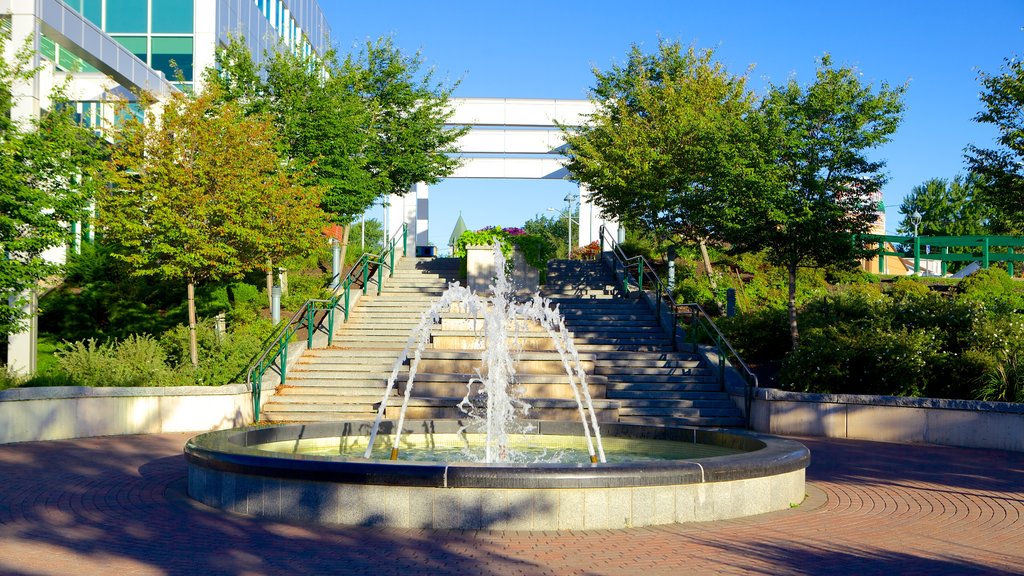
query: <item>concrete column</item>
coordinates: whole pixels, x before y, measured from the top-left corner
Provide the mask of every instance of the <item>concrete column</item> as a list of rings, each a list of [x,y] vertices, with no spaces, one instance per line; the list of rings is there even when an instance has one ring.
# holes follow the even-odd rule
[[[418,183],[414,185],[412,192],[415,194],[416,212],[416,233],[415,246],[420,247],[425,247],[429,245],[429,235],[428,231],[429,223],[429,207],[428,192],[429,186],[425,183]]]
[[[218,2],[207,1],[205,2],[194,2],[194,60],[193,65],[195,88],[197,93],[201,93],[203,88],[202,79],[202,71],[214,67],[215,51],[217,44],[217,8]],[[256,11],[256,6],[250,6],[251,11]],[[255,58],[262,56],[254,54]]]
[[[4,48],[4,57],[7,62],[14,62],[16,53],[27,43],[31,46],[33,55],[27,64],[29,69],[38,67],[40,62],[38,24],[35,12],[36,4],[35,0],[10,0],[11,37]],[[15,81],[12,86],[13,106],[11,114],[15,121],[25,123],[39,116],[42,98],[39,73],[28,79]]]
[[[585,246],[600,239],[600,226],[603,224],[612,238],[618,238],[619,225],[616,220],[604,216],[599,207],[593,204],[591,200],[591,192],[585,185],[579,184],[579,200],[580,204],[579,215],[579,246]]]
[[[30,375],[35,373],[37,357],[37,338],[38,330],[36,293],[28,292],[22,295],[24,301],[19,303],[17,297],[10,297],[8,304],[12,307],[18,307],[30,317],[24,322],[25,330],[8,336],[8,357],[7,364],[11,371],[20,375]]]
[[[17,296],[9,297],[8,305],[20,309],[30,316],[24,324],[24,330],[8,336],[8,366],[15,374],[30,375],[36,371],[38,325],[36,315],[36,293],[27,292]],[[15,62],[16,54],[26,43],[32,47],[33,56],[26,64],[30,69],[40,66],[38,24],[35,12],[36,4],[35,0],[11,0],[10,5],[11,36],[5,47],[3,56],[7,62]],[[40,115],[42,92],[39,73],[28,79],[14,81],[12,85],[13,106],[11,112],[12,119],[24,126]],[[59,255],[63,257],[64,247],[58,249]]]

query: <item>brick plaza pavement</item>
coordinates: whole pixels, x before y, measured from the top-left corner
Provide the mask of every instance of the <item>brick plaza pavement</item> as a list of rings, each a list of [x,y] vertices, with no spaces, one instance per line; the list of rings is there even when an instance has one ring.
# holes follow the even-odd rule
[[[558,533],[460,532],[297,526],[227,514],[195,504],[184,495],[185,463],[180,451],[190,434],[166,434],[0,445],[0,574],[206,575],[309,574],[439,574],[778,574],[1024,574],[1024,453],[822,439],[801,439],[812,451],[808,501],[798,508],[741,520],[629,530]]]

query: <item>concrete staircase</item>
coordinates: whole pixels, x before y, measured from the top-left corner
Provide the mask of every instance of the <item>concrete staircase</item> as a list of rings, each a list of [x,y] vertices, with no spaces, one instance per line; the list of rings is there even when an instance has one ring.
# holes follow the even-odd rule
[[[598,262],[550,262],[545,295],[557,304],[573,334],[600,420],[669,425],[743,426],[742,414],[718,385],[716,372],[698,356],[673,350],[671,339],[658,325],[653,312],[639,299],[617,297],[614,280]],[[422,315],[459,274],[459,260],[402,258],[397,264],[394,276],[386,280],[384,294],[363,296],[328,348],[309,350],[289,369],[287,382],[263,408],[263,420],[297,422],[373,418],[395,361]],[[466,393],[466,384],[480,363],[481,349],[468,329],[473,320],[457,311],[446,314],[430,345],[423,353],[407,418],[462,418],[456,406]],[[525,346],[517,370],[533,418],[577,420],[578,414],[560,359],[547,338],[534,333]],[[388,418],[396,418],[400,397],[389,400]],[[395,393],[402,393],[409,366],[403,366]]]
[[[337,331],[329,348],[307,350],[299,361],[289,368],[287,381],[262,409],[262,420],[300,422],[372,418],[376,411],[374,407],[381,399],[396,358],[405,346],[411,331],[428,308],[459,275],[459,261],[455,259],[423,259],[406,257],[396,261],[394,276],[385,279],[384,292],[378,297],[373,289],[356,304],[347,323]]]
[[[674,352],[670,336],[659,325],[651,308],[638,298],[616,297],[620,290],[611,274],[599,262],[551,261],[548,270],[548,280],[543,294],[557,304],[575,338],[576,348],[593,356],[592,375],[604,381],[607,399],[619,402],[619,421],[663,425],[742,426],[746,423],[741,412],[719,385],[716,371],[699,356],[685,352]]]

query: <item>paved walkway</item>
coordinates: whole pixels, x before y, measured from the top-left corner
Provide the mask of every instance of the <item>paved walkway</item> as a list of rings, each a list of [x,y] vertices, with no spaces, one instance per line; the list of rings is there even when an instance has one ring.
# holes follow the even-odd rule
[[[814,461],[808,472],[810,498],[799,508],[742,520],[633,530],[562,533],[443,532],[347,528],[303,527],[231,515],[197,505],[184,496],[185,463],[180,451],[189,434],[170,434],[0,445],[0,574],[112,574],[118,576],[138,574],[405,574],[644,574],[941,574],[1024,574],[1024,454],[1005,452],[804,438]]]

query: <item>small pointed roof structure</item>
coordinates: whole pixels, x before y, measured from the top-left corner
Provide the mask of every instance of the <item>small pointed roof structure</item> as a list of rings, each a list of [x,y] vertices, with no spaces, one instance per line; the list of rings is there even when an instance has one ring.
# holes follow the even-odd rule
[[[459,217],[455,225],[452,233],[449,239],[448,244],[450,246],[454,246],[457,240],[462,234],[464,232],[468,230],[460,211]]]

